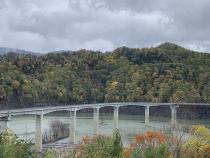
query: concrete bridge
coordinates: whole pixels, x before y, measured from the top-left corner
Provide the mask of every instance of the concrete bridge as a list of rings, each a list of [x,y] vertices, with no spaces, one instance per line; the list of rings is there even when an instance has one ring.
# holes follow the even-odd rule
[[[99,114],[100,108],[105,107],[114,107],[114,128],[118,129],[118,118],[119,108],[125,106],[140,106],[145,107],[145,125],[149,125],[149,111],[150,107],[157,106],[166,106],[170,107],[171,111],[171,124],[176,124],[176,121],[177,109],[180,105],[187,106],[191,105],[202,106],[210,106],[210,104],[202,103],[159,103],[139,102],[123,102],[119,103],[107,103],[87,104],[73,105],[44,107],[28,108],[22,109],[18,109],[4,110],[0,111],[0,129],[1,131],[7,128],[7,122],[13,117],[11,116],[26,115],[35,115],[36,117],[35,130],[35,149],[38,153],[42,151],[42,131],[43,117],[44,115],[52,112],[61,111],[69,111],[69,136],[70,142],[75,143],[76,139],[75,140],[76,130],[76,117],[77,111],[84,109],[93,109],[94,133],[96,135],[98,135],[99,127]]]

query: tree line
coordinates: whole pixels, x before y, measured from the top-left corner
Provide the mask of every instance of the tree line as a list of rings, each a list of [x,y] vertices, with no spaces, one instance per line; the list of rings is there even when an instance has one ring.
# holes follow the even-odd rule
[[[50,53],[39,56],[27,54],[8,53],[4,55],[0,56],[0,100],[1,108],[14,107],[26,107],[53,104],[93,103],[102,102],[137,101],[166,102],[201,102],[210,103],[210,54],[191,51],[174,44],[169,43],[165,43],[155,48],[142,48],[144,49],[122,47],[118,48],[111,52],[104,53],[97,51],[82,50],[76,51],[64,51],[60,53]]]

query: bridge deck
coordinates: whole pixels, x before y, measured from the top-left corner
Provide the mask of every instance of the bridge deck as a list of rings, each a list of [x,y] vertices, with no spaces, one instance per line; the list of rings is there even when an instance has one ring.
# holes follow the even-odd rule
[[[89,108],[99,108],[111,106],[113,107],[132,106],[170,106],[174,105],[187,106],[210,106],[210,104],[206,103],[160,103],[142,102],[120,102],[116,103],[105,103],[87,104],[80,104],[60,106],[55,106],[39,107],[25,108],[21,109],[17,109],[1,110],[0,113],[0,117],[5,117],[9,115],[9,116],[31,114],[35,115],[39,115],[40,112],[44,112],[42,113],[45,114],[52,112],[59,111],[72,111],[84,109]]]

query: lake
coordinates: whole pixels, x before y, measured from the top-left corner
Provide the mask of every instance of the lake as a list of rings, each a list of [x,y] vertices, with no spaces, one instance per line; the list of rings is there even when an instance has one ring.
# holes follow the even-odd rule
[[[136,135],[144,132],[150,128],[145,128],[144,121],[144,115],[140,115],[122,114],[119,113],[119,128],[124,144],[130,143]],[[35,127],[35,115],[25,115],[23,116],[13,116],[11,120],[8,123],[8,127],[14,131],[18,136],[24,139],[31,139],[33,142]],[[83,137],[88,135],[91,136],[93,135],[93,113],[87,113],[77,112],[77,121],[76,140],[79,141]],[[99,130],[100,134],[108,135],[112,134],[113,130],[113,113],[100,113]],[[70,123],[69,118],[69,114],[66,112],[56,112],[48,115],[44,115],[43,126],[43,131],[49,130],[51,122],[56,121],[54,120],[59,120],[66,124]],[[170,118],[150,116],[150,125],[156,129],[158,129],[162,127],[170,124]],[[201,124],[206,125],[210,129],[210,119],[202,119],[198,120],[178,120],[179,123],[190,125]]]

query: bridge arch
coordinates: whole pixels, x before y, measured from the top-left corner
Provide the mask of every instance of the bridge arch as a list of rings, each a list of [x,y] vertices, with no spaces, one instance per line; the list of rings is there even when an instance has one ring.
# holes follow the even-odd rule
[[[170,107],[171,113],[171,123],[174,124],[176,123],[176,115],[178,106],[199,105],[204,106],[210,106],[210,104],[204,103],[177,103],[165,103],[159,103],[139,102],[123,102],[119,103],[115,102],[116,103],[105,103],[85,104],[59,106],[39,107],[21,109],[1,110],[0,113],[0,117],[6,117],[20,115],[36,115],[36,125],[37,129],[36,134],[38,136],[35,136],[36,142],[35,141],[36,147],[34,148],[38,151],[40,151],[42,147],[41,140],[42,135],[41,130],[43,119],[43,115],[58,111],[66,111],[71,113],[70,116],[71,131],[74,131],[76,127],[75,125],[76,123],[76,112],[81,110],[84,109],[93,109],[94,113],[94,121],[97,128],[98,123],[99,113],[99,109],[101,109],[105,107],[113,107],[114,109],[114,116],[116,124],[117,124],[119,108],[127,107],[132,106],[141,107],[145,107],[145,124],[149,123],[149,113],[150,107],[154,107],[163,106]],[[5,122],[8,120],[1,120]],[[96,132],[99,129],[95,129]],[[75,135],[71,136],[75,138]],[[73,134],[76,132],[72,132]]]
[[[79,107],[74,109],[78,112],[82,110],[88,109],[92,109],[91,110],[97,107]]]
[[[61,111],[67,112],[74,111],[71,109],[63,109],[57,110],[59,109],[55,109],[51,110],[43,111],[43,115],[45,115],[56,112],[63,112]],[[36,114],[35,113],[35,115],[36,115]]]

